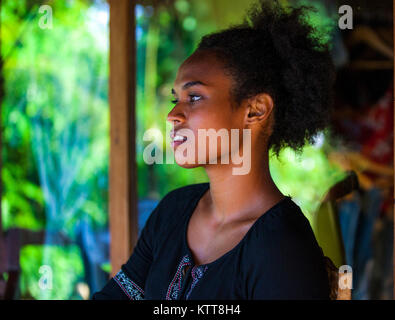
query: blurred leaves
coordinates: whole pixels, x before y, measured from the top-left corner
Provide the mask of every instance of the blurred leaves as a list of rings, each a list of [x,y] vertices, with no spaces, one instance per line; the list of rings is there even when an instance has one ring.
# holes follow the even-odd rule
[[[3,180],[2,217],[4,230],[14,227],[34,229],[45,229],[47,233],[46,243],[52,243],[55,232],[61,232],[74,241],[76,237],[76,227],[81,219],[89,222],[94,230],[107,226],[109,134],[108,82],[108,6],[105,0],[89,1],[85,0],[67,1],[18,1],[4,0],[1,9],[1,53],[4,61],[3,74],[5,81],[5,96],[2,102],[3,158]],[[44,298],[37,288],[37,268],[42,264],[49,264],[58,273],[54,277],[54,288],[44,297],[51,299],[68,299],[73,297],[73,281],[83,274],[82,258],[77,248],[46,246],[33,248],[28,246],[22,249],[21,260],[24,283],[21,288],[24,296],[35,298]],[[39,25],[39,7],[44,4],[51,5],[53,14],[53,29],[41,29]]]
[[[54,299],[58,300],[67,299],[82,299],[77,295],[76,286],[79,280],[83,279],[84,273],[84,267],[82,263],[80,250],[78,246],[65,247],[55,246],[27,245],[22,248],[21,253],[20,262],[22,271],[21,275],[20,284],[21,293],[25,293],[27,299],[30,296],[36,299]],[[45,265],[50,267],[52,278],[52,289],[39,288],[40,278],[45,275],[40,272],[40,268],[43,264],[44,254],[45,251],[49,251],[49,259]]]

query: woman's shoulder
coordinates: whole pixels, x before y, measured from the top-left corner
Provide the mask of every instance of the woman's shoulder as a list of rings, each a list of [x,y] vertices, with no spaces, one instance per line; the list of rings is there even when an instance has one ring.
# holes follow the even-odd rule
[[[308,219],[304,215],[300,207],[293,200],[288,199],[273,210],[257,225],[246,247],[244,261],[248,261],[244,267],[243,272],[244,278],[252,279],[250,283],[252,290],[260,290],[253,284],[258,279],[265,284],[265,297],[283,297],[287,295],[291,297],[309,297],[307,296],[325,297],[329,295],[328,282],[322,251],[317,242]]]
[[[317,242],[312,228],[309,221],[303,212],[300,206],[294,202],[295,201],[290,200],[289,205],[285,207],[283,213],[283,217],[278,225],[279,230],[283,231],[283,238],[289,241],[294,241],[303,243],[305,242],[309,243],[312,247],[316,247]]]
[[[309,221],[304,214],[299,205],[290,198],[283,201],[272,210],[266,213],[264,218],[260,222],[254,230],[252,240],[249,247],[255,249],[255,252],[262,252],[260,256],[264,261],[269,257],[272,262],[277,259],[285,264],[291,263],[296,263],[305,265],[322,259],[322,251],[316,239],[312,228]]]
[[[261,250],[273,256],[281,252],[287,252],[298,253],[300,257],[306,255],[312,257],[320,254],[320,249],[309,221],[304,214],[299,205],[294,202],[291,197],[287,197],[273,208],[263,215],[263,219],[260,220],[253,232],[252,242],[249,248],[253,247],[257,250]]]
[[[265,213],[259,220],[258,227],[256,231],[263,236],[271,234],[270,230],[271,231],[278,236],[283,232],[287,231],[286,235],[281,235],[282,237],[291,234],[287,233],[291,230],[298,232],[310,232],[311,230],[310,224],[308,220],[302,211],[300,206],[289,196],[287,196],[279,202]]]

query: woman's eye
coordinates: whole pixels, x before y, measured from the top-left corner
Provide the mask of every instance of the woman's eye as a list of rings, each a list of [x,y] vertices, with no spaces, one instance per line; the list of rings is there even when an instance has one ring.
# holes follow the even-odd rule
[[[192,99],[189,101],[193,103],[198,101],[201,100],[201,96],[197,95],[190,95],[188,96]],[[176,99],[172,100],[171,99],[171,103],[177,104],[176,103],[179,101]],[[194,99],[197,98],[199,99]]]
[[[192,102],[196,102],[196,101],[200,100],[201,97],[197,95],[189,95],[190,98],[191,96]],[[200,98],[196,100],[193,99],[196,98]]]

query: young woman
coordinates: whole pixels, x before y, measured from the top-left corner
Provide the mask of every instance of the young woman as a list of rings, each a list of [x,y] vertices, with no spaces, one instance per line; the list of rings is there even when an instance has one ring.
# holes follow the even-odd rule
[[[175,97],[175,105],[166,119],[173,124],[172,138],[177,163],[186,168],[201,166],[205,168],[210,182],[182,187],[167,194],[149,217],[131,257],[101,291],[94,294],[94,299],[329,299],[330,288],[322,253],[308,221],[290,196],[283,195],[272,180],[269,169],[269,149],[278,154],[285,145],[299,152],[307,142],[313,142],[314,135],[328,124],[334,74],[328,47],[313,33],[314,29],[305,20],[307,8],[283,8],[274,1],[262,1],[249,10],[247,19],[240,25],[203,37],[194,53],[183,62],[178,71],[172,92]],[[219,152],[214,160],[208,151],[204,163],[196,161],[205,147],[198,143],[198,129],[227,129],[250,130],[250,171],[245,174],[234,174],[232,169],[238,166],[231,161],[227,164],[221,163],[220,158],[224,154],[231,156],[232,150],[220,142],[216,148]],[[195,158],[183,163],[176,150],[189,143],[194,143]],[[182,130],[190,130],[194,138],[183,139]],[[240,151],[245,140],[240,139]]]

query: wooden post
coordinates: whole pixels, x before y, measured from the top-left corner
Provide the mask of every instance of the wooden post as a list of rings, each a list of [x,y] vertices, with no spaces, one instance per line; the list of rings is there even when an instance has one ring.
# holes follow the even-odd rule
[[[393,300],[395,300],[395,209],[393,206],[394,223],[394,228],[393,233],[394,231],[393,253]],[[393,22],[395,19],[395,0],[393,0]],[[394,39],[393,43],[394,47],[394,52],[395,50],[395,26],[394,24],[393,35]],[[394,200],[393,205],[394,207],[395,205],[395,188],[394,190]],[[395,141],[394,143],[394,160],[395,158]],[[395,80],[394,82],[394,95],[395,93]],[[395,78],[395,67],[394,69],[394,80]],[[395,98],[393,102],[394,104],[394,109],[395,107]],[[394,114],[394,125],[395,123],[395,112]],[[395,56],[394,58],[394,66],[395,64]],[[394,185],[395,183],[395,177],[394,179]]]
[[[137,240],[137,194],[135,148],[135,78],[136,74],[135,65],[135,16],[134,12],[135,4],[133,0],[109,0],[110,10],[110,64],[109,87],[110,123],[110,157],[109,180],[109,212],[111,276],[114,276],[128,259]]]

